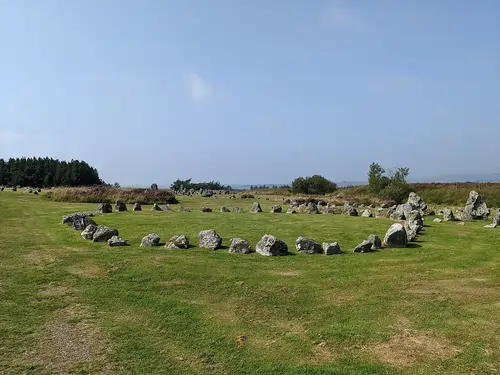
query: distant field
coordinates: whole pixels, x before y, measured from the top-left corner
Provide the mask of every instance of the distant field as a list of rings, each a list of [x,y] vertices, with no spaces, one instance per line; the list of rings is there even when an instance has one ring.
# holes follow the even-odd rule
[[[97,223],[115,227],[133,246],[116,248],[83,240],[78,232],[60,223],[63,214],[95,209],[97,205],[52,202],[22,191],[14,192],[6,190],[0,196],[0,374],[449,374],[494,374],[500,372],[500,229],[483,229],[484,222],[475,222],[460,226],[453,222],[435,223],[427,216],[424,230],[416,242],[404,249],[389,249],[367,254],[352,254],[354,247],[373,232],[382,237],[391,224],[391,220],[337,215],[269,214],[273,200],[260,200],[264,213],[248,213],[253,199],[178,198],[181,205],[193,209],[187,213],[151,211],[151,206],[143,206],[143,212],[116,212],[95,217]],[[213,251],[198,248],[197,232],[211,228],[216,229],[228,247],[230,237],[243,237],[254,246],[263,234],[273,234],[287,243],[293,254],[285,257],[264,257],[258,254],[228,254],[227,248]],[[319,241],[338,241],[345,254],[330,256],[297,254],[293,245],[299,235]],[[150,232],[158,233],[163,242],[175,234],[187,234],[193,246],[188,250],[168,250],[164,248],[139,248],[140,239]],[[237,203],[245,213],[222,213],[217,210],[223,205],[230,208]],[[199,212],[202,206],[214,208],[212,213]],[[418,191],[426,202],[430,200],[423,191]],[[461,200],[465,203],[468,190]]]

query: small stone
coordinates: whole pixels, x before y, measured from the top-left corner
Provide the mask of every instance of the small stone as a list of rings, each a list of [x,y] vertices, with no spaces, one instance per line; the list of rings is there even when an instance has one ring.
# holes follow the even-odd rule
[[[152,210],[155,211],[161,211],[161,210],[160,206],[156,203],[154,203],[152,207]]]
[[[329,255],[337,254],[341,254],[341,249],[338,243],[339,242],[327,243],[326,242],[322,244],[322,246],[324,254]]]
[[[107,227],[103,225],[99,225],[94,233],[92,238],[93,242],[104,242],[108,241],[111,237],[116,236],[120,235],[119,234],[118,230],[113,228]]]
[[[92,240],[93,238],[93,236],[97,229],[97,225],[93,224],[90,224],[83,230],[81,234],[82,238],[86,239],[87,240]]]
[[[238,253],[245,254],[250,253],[253,251],[249,242],[243,239],[239,238],[232,238],[231,240],[231,244],[229,249],[229,253]]]
[[[372,245],[372,250],[381,249],[382,247],[382,242],[380,238],[375,234],[370,234],[367,239]]]
[[[364,217],[373,217],[372,211],[368,209],[365,209],[362,214],[361,216]]]
[[[99,213],[103,214],[108,213],[112,213],[112,208],[111,204],[107,203],[103,203],[99,205],[96,211]]]
[[[250,212],[254,213],[261,212],[262,212],[262,210],[260,204],[258,202],[254,202],[252,205]]]
[[[142,211],[142,208],[140,204],[138,203],[134,203],[132,210],[133,211]]]
[[[122,212],[127,211],[127,207],[123,201],[119,200],[117,200],[115,206],[116,211]]]
[[[173,235],[168,241],[165,246],[165,248],[172,249],[188,249],[190,245],[187,237],[183,235]]]
[[[158,235],[154,233],[150,233],[141,240],[141,241],[140,247],[150,247],[159,246],[160,241],[160,237]]]
[[[439,218],[435,218],[433,221],[433,222],[440,223],[443,221],[443,220]]]
[[[296,241],[296,248],[299,253],[308,254],[317,254],[322,253],[322,249],[320,244],[311,239],[302,237],[298,237]]]
[[[356,246],[354,250],[352,251],[355,253],[363,253],[370,252],[372,248],[372,243],[367,240],[364,240],[363,242]]]
[[[243,210],[237,206],[234,206],[232,210],[232,212],[236,212],[241,213],[243,212]]]
[[[212,209],[207,207],[203,207],[201,210],[201,212],[212,212]]]
[[[270,212],[273,213],[281,213],[282,211],[282,207],[279,205],[273,205]]]
[[[220,212],[230,212],[230,211],[227,207],[223,206],[220,208]]]
[[[129,246],[128,241],[125,240],[117,236],[113,236],[107,241],[109,246],[114,247],[125,246]]]
[[[264,256],[283,256],[288,255],[288,246],[284,242],[280,240],[276,237],[268,234],[265,234],[259,241],[256,246],[256,252]]]

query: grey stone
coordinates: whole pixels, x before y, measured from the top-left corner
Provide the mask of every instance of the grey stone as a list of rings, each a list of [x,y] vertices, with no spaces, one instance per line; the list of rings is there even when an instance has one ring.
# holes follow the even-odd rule
[[[292,206],[288,206],[290,207],[288,208],[286,213],[289,214],[293,214],[297,213],[296,209]]]
[[[386,233],[383,243],[386,246],[390,248],[402,248],[406,247],[408,242],[407,235],[406,231],[404,227],[401,223],[393,223]]]
[[[113,236],[107,241],[108,245],[112,247],[129,246],[129,242],[117,236]]]
[[[201,210],[201,212],[212,212],[212,209],[207,207],[203,207]]]
[[[499,225],[495,223],[491,223],[491,224],[486,225],[483,227],[493,229],[497,227]]]
[[[34,190],[33,193],[34,195],[38,195],[38,191]]]
[[[288,255],[288,246],[282,241],[273,235],[265,234],[259,241],[256,246],[256,252],[264,256],[283,256]]]
[[[76,230],[84,230],[88,225],[93,224],[97,224],[90,218],[94,215],[93,214],[92,212],[79,212],[63,216],[63,218],[62,223],[71,226]]]
[[[379,209],[376,209],[375,213],[375,217],[378,218],[386,218],[387,216],[387,215],[386,211],[382,208],[377,208]]]
[[[160,237],[156,234],[155,233],[151,233],[142,238],[141,242],[140,247],[152,247],[159,246],[160,241]]]
[[[270,212],[273,213],[281,213],[282,211],[282,207],[279,205],[273,205]]]
[[[409,204],[415,209],[425,210],[427,207],[427,206],[420,196],[413,192],[411,192],[408,199],[407,204]]]
[[[245,254],[250,253],[253,251],[249,242],[243,239],[239,238],[232,238],[231,240],[231,244],[229,249],[229,253],[238,253]]]
[[[443,220],[446,221],[455,221],[455,217],[452,210],[447,208],[443,210]]]
[[[236,212],[241,213],[243,212],[243,210],[237,206],[234,206],[232,210],[232,212]]]
[[[404,224],[404,226],[407,236],[407,242],[411,242],[415,240],[417,236],[418,232],[418,225],[417,225],[414,223],[409,223],[407,220]]]
[[[162,206],[159,208],[163,211],[172,211],[172,209],[170,205],[168,204],[166,204]]]
[[[361,216],[364,217],[373,217],[373,214],[371,210],[367,209],[365,209],[362,214]]]
[[[160,206],[156,203],[154,203],[152,207],[152,210],[155,211],[161,211],[161,210]]]
[[[326,242],[322,244],[323,251],[325,255],[341,254],[341,249],[338,243],[339,242],[327,243]]]
[[[221,247],[222,243],[222,238],[218,235],[214,229],[210,229],[208,230],[204,230],[199,232],[198,237],[199,243],[199,247],[204,248],[215,250]]]
[[[230,211],[227,207],[223,206],[220,208],[220,212],[230,212]]]
[[[254,202],[251,207],[250,213],[251,212],[253,213],[262,212],[262,210],[260,204],[258,202]]]
[[[362,253],[371,252],[372,250],[372,244],[370,241],[366,240],[364,240],[364,241],[355,247],[353,251],[355,253]]]
[[[117,229],[108,227],[103,225],[99,225],[94,233],[92,238],[93,242],[104,242],[108,241],[111,237],[120,235]]]
[[[344,210],[345,214],[349,216],[358,216],[358,212],[356,208],[353,206],[346,206]]]
[[[373,250],[382,248],[382,242],[380,238],[375,234],[370,234],[367,240],[372,244],[372,248]]]
[[[188,238],[184,235],[173,235],[168,241],[165,246],[165,248],[172,249],[188,249],[190,245],[189,242]]]
[[[111,204],[107,203],[103,203],[99,205],[96,211],[99,213],[103,214],[108,213],[112,213],[112,208]]]
[[[17,187],[15,186],[13,186],[11,190],[14,192],[18,191],[17,190]]]
[[[323,252],[320,244],[315,241],[311,239],[302,237],[298,237],[295,244],[296,248],[299,253],[308,254],[318,254]]]
[[[470,191],[464,210],[464,214],[462,220],[469,221],[475,219],[487,219],[489,215],[489,211],[487,207],[485,202],[481,199],[480,195],[475,191]]]
[[[442,222],[442,219],[439,218],[435,218],[433,221],[433,222],[440,223]]]
[[[93,240],[93,236],[97,229],[97,225],[95,224],[90,224],[82,231],[81,235],[83,239],[89,240]]]
[[[189,209],[182,206],[180,206],[178,210],[178,212],[190,212],[190,211]]]
[[[132,210],[133,211],[142,211],[142,206],[138,203],[134,203]]]
[[[125,203],[123,201],[119,200],[117,200],[115,206],[116,211],[122,212],[127,211],[127,207]]]
[[[95,221],[88,216],[84,216],[82,217],[74,220],[72,224],[73,229],[76,230],[80,230],[78,231],[84,230],[87,226],[92,225],[90,224],[96,225]]]

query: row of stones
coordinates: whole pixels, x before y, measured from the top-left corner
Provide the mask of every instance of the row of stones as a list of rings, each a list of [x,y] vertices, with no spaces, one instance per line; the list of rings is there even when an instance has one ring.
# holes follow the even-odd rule
[[[109,246],[129,246],[128,241],[121,238],[117,229],[101,225],[97,225],[91,217],[91,213],[77,213],[63,217],[63,224],[71,225],[76,230],[83,230],[81,235],[84,239],[96,242],[107,242]],[[299,237],[296,241],[296,248],[300,253],[313,254],[323,253],[327,255],[338,254],[342,252],[340,246],[337,242],[320,244],[309,238]],[[288,247],[285,243],[274,236],[265,234],[256,245],[256,251],[262,255],[275,256],[288,254]],[[384,246],[389,247],[406,247],[408,240],[408,235],[404,226],[396,222],[389,228],[384,239]],[[198,237],[199,247],[215,250],[222,246],[222,239],[213,228],[199,232]],[[377,235],[373,234],[353,249],[354,253],[363,253],[382,248],[382,242]],[[249,253],[254,251],[247,240],[239,238],[232,238],[229,253]],[[166,248],[175,249],[188,249],[190,245],[188,238],[184,235],[173,235],[165,245]],[[160,238],[157,234],[152,233],[142,238],[140,246],[160,246]]]

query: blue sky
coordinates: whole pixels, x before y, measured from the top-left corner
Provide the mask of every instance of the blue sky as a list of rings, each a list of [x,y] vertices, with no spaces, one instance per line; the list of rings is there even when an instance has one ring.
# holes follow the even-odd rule
[[[336,181],[365,179],[369,163],[376,161],[387,167],[408,166],[413,177],[460,173],[484,173],[500,171],[500,0],[427,0],[329,1],[281,0],[174,0],[43,0],[1,0],[0,11],[0,157],[47,156],[63,159],[82,159],[95,166],[106,181],[127,184],[170,183],[173,179],[218,180],[224,183],[286,183],[298,176],[319,174]]]

